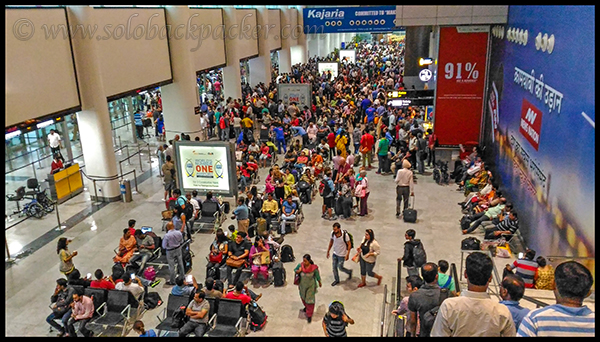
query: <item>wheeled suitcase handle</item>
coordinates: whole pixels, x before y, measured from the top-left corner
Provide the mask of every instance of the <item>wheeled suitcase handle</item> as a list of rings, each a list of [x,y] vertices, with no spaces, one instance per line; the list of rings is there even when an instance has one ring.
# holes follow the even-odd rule
[[[415,197],[416,196],[412,195],[410,196],[409,197],[409,204],[410,202],[410,197],[414,198],[413,199],[411,209],[414,209]]]

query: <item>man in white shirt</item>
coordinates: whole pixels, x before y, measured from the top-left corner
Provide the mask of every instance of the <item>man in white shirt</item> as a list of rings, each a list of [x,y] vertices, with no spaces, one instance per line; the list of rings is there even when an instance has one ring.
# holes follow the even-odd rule
[[[144,286],[143,286],[139,277],[135,277],[136,283],[133,282],[133,280],[129,274],[124,274],[122,278],[124,282],[118,282],[115,286],[115,290],[128,291],[132,293],[136,299],[141,300],[142,296],[145,291]]]
[[[53,129],[52,130],[51,128],[50,133],[47,137],[51,151],[52,155],[56,154],[57,153],[59,154],[61,159],[63,159],[61,153],[60,155],[61,143],[61,139],[57,132]]]
[[[337,221],[333,225],[333,229],[327,251],[326,257],[329,258],[331,248],[333,247],[332,265],[334,277],[334,282],[330,285],[334,286],[339,283],[339,276],[338,269],[349,275],[347,279],[351,279],[352,275],[352,270],[344,268],[344,262],[348,260],[351,247],[351,243],[350,238],[347,232],[341,230],[341,226]]]
[[[493,262],[488,255],[474,251],[466,259],[466,266],[465,275],[468,285],[467,289],[462,291],[459,297],[448,298],[442,302],[432,328],[430,336],[435,337],[455,336],[484,337],[516,337],[516,329],[509,309],[504,305],[490,298],[487,289],[492,278]]]

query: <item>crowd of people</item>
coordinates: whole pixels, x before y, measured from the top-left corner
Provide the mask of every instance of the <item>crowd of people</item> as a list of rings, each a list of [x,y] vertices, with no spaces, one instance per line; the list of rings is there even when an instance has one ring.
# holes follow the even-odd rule
[[[180,337],[193,333],[200,337],[206,330],[208,305],[204,298],[211,296],[241,299],[244,304],[261,298],[242,282],[242,274],[247,271],[255,282],[262,278],[269,284],[274,284],[284,237],[302,223],[302,205],[310,205],[318,197],[322,197],[322,219],[334,221],[327,253],[328,259],[332,248],[333,286],[340,284],[339,270],[352,277],[352,270],[343,266],[355,249],[354,261],[359,262],[361,281],[357,288],[365,287],[367,274],[381,284],[382,276],[373,271],[381,248],[372,229],[367,229],[359,245],[355,246],[351,236],[337,220],[368,216],[370,188],[367,173],[377,160],[377,176],[392,174],[396,187],[396,217],[401,218],[414,192],[414,182],[435,160],[436,134],[430,129],[424,130],[425,112],[423,107],[394,107],[387,104],[387,91],[404,89],[402,44],[392,43],[361,43],[356,47],[358,63],[341,64],[336,79],[329,73],[318,74],[317,63],[328,59],[312,58],[305,64],[294,65],[291,72],[274,77],[269,84],[245,85],[240,99],[205,99],[201,108],[202,139],[235,140],[237,175],[240,195],[230,217],[238,222],[225,230],[217,229],[207,257],[205,289],[193,278],[186,281],[181,247],[187,239],[192,242],[193,225],[206,201],[218,202],[220,215],[225,215],[223,204],[209,192],[203,201],[194,193],[181,194],[175,170],[173,142],[190,137],[183,134],[158,149],[166,209],[172,211],[161,246],[166,251],[170,274],[168,282],[173,292],[191,297],[186,313],[191,319],[179,331]],[[493,302],[487,293],[492,270],[492,259],[481,253],[471,253],[466,262],[467,289],[457,293],[454,279],[448,274],[448,261],[419,263],[415,251],[423,247],[414,230],[407,230],[403,261],[408,272],[407,289],[410,293],[393,314],[407,314],[407,336],[525,336],[556,332],[574,322],[581,325],[581,330],[569,329],[569,333],[588,331],[590,312],[581,303],[591,285],[590,272],[576,262],[563,263],[553,271],[542,257],[534,261],[531,251],[508,267],[501,286],[502,302]],[[510,238],[518,228],[518,216],[512,205],[498,190],[489,168],[485,166],[478,148],[463,151],[452,177],[467,197],[460,204],[465,215],[462,234],[470,234],[483,224],[492,224],[484,230],[486,239]],[[146,253],[158,247],[130,221],[121,238],[113,261],[123,269],[133,267],[138,275],[134,281],[126,274],[104,277],[100,269],[96,271],[97,286],[117,285],[141,295],[153,283],[143,277]],[[307,321],[311,322],[315,308],[317,288],[322,286],[322,275],[309,253],[304,255],[293,271]],[[556,284],[557,304],[545,311],[535,310],[526,314],[518,304],[526,287],[535,287],[549,289]],[[301,107],[296,103],[285,103],[277,97],[276,83],[307,83],[312,85],[313,94],[311,104]],[[353,322],[342,305],[333,302],[323,320],[324,333],[328,336],[345,336],[345,327]],[[68,276],[76,272],[71,259],[78,254],[68,252],[67,242],[61,250],[61,272]],[[47,321],[65,335],[73,335],[70,318],[60,327],[54,319],[64,317],[54,313]],[[262,193],[257,190],[259,168],[269,168]],[[552,317],[556,330],[545,330],[549,325],[546,311],[557,312]],[[135,326],[140,335],[147,334],[141,321]],[[63,281],[57,282],[57,291],[69,291]],[[432,319],[429,314],[432,308],[438,309]]]

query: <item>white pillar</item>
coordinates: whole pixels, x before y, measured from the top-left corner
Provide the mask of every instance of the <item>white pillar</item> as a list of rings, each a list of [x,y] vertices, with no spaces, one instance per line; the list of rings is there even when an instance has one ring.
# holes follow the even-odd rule
[[[316,56],[318,56],[319,47],[318,42],[319,42],[318,38],[316,34],[309,34],[307,35],[308,45],[307,54],[309,59],[310,58]]]
[[[200,123],[199,116],[194,114],[194,107],[199,106],[197,87],[196,72],[193,68],[190,52],[190,46],[188,40],[184,39],[170,39],[169,46],[173,76],[173,83],[161,87],[161,93],[166,134],[166,141],[173,139],[175,135],[183,132],[190,135],[192,140],[197,136],[201,136],[200,132]],[[166,23],[172,27],[187,24],[190,17],[189,6],[166,6]]]
[[[238,40],[231,37],[228,37],[227,34],[232,26],[237,24],[236,9],[232,6],[223,7],[223,14],[225,29],[226,65],[223,69],[223,90],[225,99],[230,98],[237,99],[242,97],[241,87],[240,60],[237,46]],[[239,32],[239,28],[233,27],[230,32]]]
[[[297,44],[299,47],[300,52],[299,53],[299,63],[308,63],[308,37],[304,33],[303,29],[304,25],[303,18],[303,10],[304,6],[303,6],[297,10],[297,25],[292,33],[297,36]]]
[[[249,83],[251,87],[253,87],[261,82],[268,86],[271,79],[271,72],[270,49],[269,42],[267,39],[267,28],[269,24],[269,10],[264,6],[257,6],[257,25],[260,29],[257,39],[258,39],[258,48],[259,56],[249,60]]]
[[[88,176],[101,177],[110,177],[118,175],[115,154],[113,150],[113,143],[109,111],[101,74],[98,40],[83,38],[79,35],[73,35],[72,43],[81,99],[82,111],[76,114],[80,133],[81,145],[85,163],[85,171]],[[118,179],[96,182],[97,198],[95,196],[93,182],[84,177],[88,189],[92,198],[101,201],[116,201],[121,199]],[[96,22],[94,18],[94,8],[87,6],[69,6],[67,10],[68,21],[74,26],[79,25],[84,26]]]
[[[319,44],[320,48],[319,55],[322,57],[326,57],[331,51],[331,39],[330,34],[320,34],[323,39],[319,41],[321,42]]]
[[[279,73],[291,73],[291,61],[290,48],[296,44],[295,40],[290,33],[294,26],[294,22],[292,19],[292,9],[288,8],[282,8],[281,13],[281,23],[282,31],[286,31],[282,35],[281,46],[283,47],[278,51],[279,57]]]

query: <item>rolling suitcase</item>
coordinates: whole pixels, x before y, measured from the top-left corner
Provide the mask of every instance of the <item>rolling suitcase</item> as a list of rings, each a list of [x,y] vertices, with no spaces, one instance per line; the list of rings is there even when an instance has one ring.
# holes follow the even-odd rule
[[[403,218],[404,222],[415,223],[417,219],[417,212],[414,208],[414,196],[410,196],[413,197],[413,202],[411,207],[404,210],[403,213]]]

